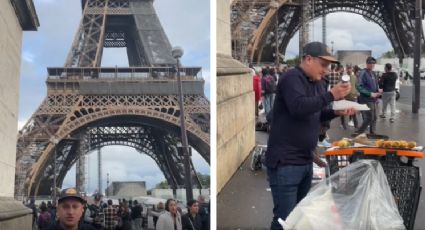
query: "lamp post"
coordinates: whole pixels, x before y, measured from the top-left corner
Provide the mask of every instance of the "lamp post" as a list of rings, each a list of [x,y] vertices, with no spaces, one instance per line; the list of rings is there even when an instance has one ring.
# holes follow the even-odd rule
[[[412,95],[412,113],[418,113],[418,112],[420,105],[420,65],[421,44],[422,24],[422,1],[420,0],[416,0],[415,7],[415,28],[414,59],[413,79],[414,87]]]
[[[54,145],[54,166],[53,171],[54,169],[53,178],[53,195],[52,199],[55,203],[56,202],[57,194],[56,188],[57,180],[57,149],[59,141],[56,137],[52,137],[51,140],[51,141]]]
[[[180,47],[174,47],[172,50],[172,55],[176,60],[176,66],[178,86],[179,101],[180,117],[181,136],[182,146],[182,152],[184,159],[185,178],[186,196],[187,201],[193,200],[193,196],[191,176],[190,163],[190,154],[187,137],[185,124],[184,119],[185,115],[184,110],[184,105],[182,88],[182,84],[180,74],[180,59],[183,55],[183,49]]]
[[[109,173],[107,173],[107,185],[106,192],[106,196],[107,196],[111,195],[109,193]]]
[[[331,41],[331,53],[333,56],[334,52],[334,41]]]

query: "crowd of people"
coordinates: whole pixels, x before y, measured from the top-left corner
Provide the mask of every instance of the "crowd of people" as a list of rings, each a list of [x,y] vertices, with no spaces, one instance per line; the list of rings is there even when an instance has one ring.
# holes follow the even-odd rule
[[[144,212],[145,207],[136,200],[129,200],[123,199],[118,200],[118,204],[114,204],[111,198],[104,203],[101,194],[94,194],[93,201],[90,205],[86,199],[75,188],[69,188],[62,191],[58,200],[58,205],[49,201],[45,204],[44,200],[38,207],[35,202],[32,198],[26,206],[33,210],[33,230],[70,229],[91,229],[114,230],[135,230],[148,229],[148,216],[152,216],[153,220],[154,229],[161,230],[209,230],[210,221],[210,209],[203,196],[199,196],[198,200],[190,200],[187,204],[187,212],[183,212],[181,208],[177,206],[177,201],[173,199],[169,199],[164,203],[160,202]]]

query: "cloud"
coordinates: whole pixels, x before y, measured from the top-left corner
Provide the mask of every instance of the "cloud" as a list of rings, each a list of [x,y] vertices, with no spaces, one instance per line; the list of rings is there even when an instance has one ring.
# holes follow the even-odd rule
[[[26,62],[33,63],[34,61],[34,55],[32,53],[28,52],[24,52],[22,55],[22,59]]]
[[[331,13],[326,16],[327,30],[327,43],[331,48],[331,41],[334,41],[334,52],[341,50],[372,50],[372,55],[378,57],[383,53],[392,49],[391,43],[381,27],[373,22],[368,21],[361,15],[350,13],[338,12],[340,13]],[[310,40],[313,41],[322,41],[322,18],[320,17],[311,23]],[[291,58],[298,55],[299,36],[298,31],[290,41],[286,53],[287,58]]]
[[[24,126],[26,124],[27,120],[19,120],[18,123],[18,130],[21,130]]]
[[[107,175],[108,173],[110,182],[117,181],[145,181],[147,188],[152,188],[160,182],[165,180],[165,177],[159,167],[153,159],[146,155],[138,152],[134,148],[123,146],[109,146],[101,149],[102,167],[102,184],[103,188],[107,188]],[[88,192],[94,192],[98,186],[98,166],[97,151],[89,152],[88,159],[88,172],[89,178],[88,183]],[[210,174],[210,167],[206,161],[194,150],[192,157],[192,160],[196,171],[205,174]],[[64,186],[71,187],[75,186],[75,164],[67,174],[64,180]]]

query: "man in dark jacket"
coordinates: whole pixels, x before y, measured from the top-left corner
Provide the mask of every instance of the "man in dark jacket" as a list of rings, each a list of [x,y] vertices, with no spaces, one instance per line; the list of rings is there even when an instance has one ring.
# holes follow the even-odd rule
[[[375,134],[377,113],[377,100],[380,94],[381,94],[379,90],[377,77],[373,71],[376,61],[374,57],[368,57],[366,61],[366,68],[362,71],[360,73],[358,81],[357,88],[360,94],[358,99],[360,104],[366,104],[370,110],[366,111],[362,111],[363,118],[363,122],[359,129],[354,133],[357,135],[365,132],[368,126],[370,126],[370,134]]]
[[[342,99],[350,92],[351,86],[347,83],[337,83],[330,91],[326,91],[321,80],[328,72],[329,64],[338,62],[331,56],[330,50],[325,44],[318,42],[313,42],[306,45],[303,50],[303,57],[299,66],[287,72],[280,80],[277,87],[276,97],[273,109],[273,117],[266,155],[266,161],[267,171],[274,204],[273,212],[274,216],[270,229],[282,229],[278,222],[278,218],[285,219],[299,201],[305,197],[311,186],[313,167],[313,157],[318,138],[321,121],[326,121],[341,115],[350,115],[354,113],[353,108],[342,111],[333,111],[326,107],[333,101]]]
[[[142,218],[143,206],[142,208],[141,203],[140,205],[136,199],[133,204],[134,204],[131,209],[131,218],[133,222],[133,229],[136,230],[141,230],[142,228],[143,220],[142,222]]]
[[[385,72],[382,76],[379,85],[383,92],[382,93],[382,101],[383,101],[381,118],[385,118],[387,116],[385,116],[388,104],[390,104],[391,113],[390,116],[390,122],[393,123],[394,121],[395,112],[396,90],[396,82],[398,77],[396,73],[392,71],[392,66],[390,63],[386,63],[388,64],[385,64]]]

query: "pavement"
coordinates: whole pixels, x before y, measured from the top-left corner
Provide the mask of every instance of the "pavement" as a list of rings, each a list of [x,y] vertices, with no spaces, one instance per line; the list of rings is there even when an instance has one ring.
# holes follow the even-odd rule
[[[266,176],[266,171],[264,167],[258,171],[251,171],[249,166],[250,160],[250,155],[217,196],[217,229],[268,229],[273,216],[272,211],[273,206],[272,199]],[[388,118],[384,119],[378,118],[377,125],[377,133],[386,135],[393,139],[402,139],[411,141],[415,141],[420,145],[425,145],[425,108],[421,108],[418,114],[411,114],[411,104],[402,104],[406,102],[402,101],[397,104],[397,113],[395,123],[390,123]],[[419,159],[414,164],[422,169],[421,184],[423,188],[417,213],[414,229],[421,230],[425,230],[425,178],[424,174],[425,166],[425,159]],[[340,139],[343,137],[349,137],[354,131],[354,127],[349,127],[348,130],[343,130],[340,126],[340,119],[336,118],[331,122],[331,129],[328,133],[332,141]],[[267,144],[268,133],[256,131],[256,140],[257,144]]]

